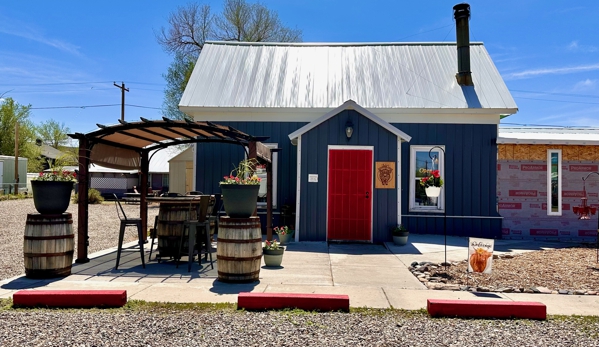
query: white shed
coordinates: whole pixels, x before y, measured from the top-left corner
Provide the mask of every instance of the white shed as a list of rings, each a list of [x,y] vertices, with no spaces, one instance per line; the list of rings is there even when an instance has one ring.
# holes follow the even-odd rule
[[[193,178],[194,176],[193,167],[194,147],[192,146],[183,151],[169,160],[169,169],[170,191],[172,192],[185,193],[194,190]]]

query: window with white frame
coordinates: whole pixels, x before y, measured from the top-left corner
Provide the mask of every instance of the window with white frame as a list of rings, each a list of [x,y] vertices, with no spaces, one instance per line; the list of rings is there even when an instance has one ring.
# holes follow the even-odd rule
[[[441,194],[436,198],[427,197],[424,187],[420,183],[421,179],[433,170],[438,170],[442,178],[444,177],[444,158],[443,151],[438,147],[444,148],[444,146],[410,146],[410,202],[409,200],[410,211],[427,212],[438,212],[444,209],[444,189],[441,190]]]
[[[547,151],[547,215],[562,216],[562,155],[561,150],[555,149],[551,149]]]
[[[266,208],[267,180],[267,175],[265,167],[258,167],[256,173],[261,179],[261,181],[257,204],[258,208]],[[272,172],[272,202],[273,208],[277,208],[278,204],[277,193],[278,189],[277,188],[278,156],[278,152],[272,152],[271,158]],[[267,147],[273,149],[278,148],[278,143],[262,143]],[[247,159],[247,151],[245,156]]]

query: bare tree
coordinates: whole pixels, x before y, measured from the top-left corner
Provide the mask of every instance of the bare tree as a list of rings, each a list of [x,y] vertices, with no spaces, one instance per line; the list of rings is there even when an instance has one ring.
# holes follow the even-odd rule
[[[214,18],[209,5],[200,5],[195,3],[191,3],[186,6],[177,8],[177,11],[170,14],[168,19],[169,25],[169,29],[161,28],[160,33],[156,34],[157,40],[162,47],[168,52],[173,54],[177,53],[196,56],[200,53],[205,41],[209,38],[213,36]]]
[[[243,0],[225,0],[222,14],[212,14],[210,6],[193,3],[178,8],[176,12],[171,13],[168,18],[169,26],[167,30],[164,26],[156,36],[157,40],[164,50],[176,56],[167,73],[163,75],[167,82],[163,107],[163,116],[175,119],[184,119],[184,114],[179,111],[177,105],[185,88],[196,61],[207,40],[258,42],[301,42],[302,30],[288,28],[281,23],[277,13],[260,4],[251,4]]]

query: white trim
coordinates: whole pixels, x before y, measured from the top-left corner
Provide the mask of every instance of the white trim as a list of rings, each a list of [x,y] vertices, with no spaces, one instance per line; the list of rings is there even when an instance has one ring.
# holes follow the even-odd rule
[[[375,42],[249,42],[227,41],[215,41],[209,40],[204,42],[205,44],[220,45],[243,46],[294,46],[315,47],[342,46],[346,47],[355,46],[422,46],[455,46],[455,43],[451,42]],[[483,45],[483,41],[479,42],[470,42],[469,45]]]
[[[412,145],[410,148],[409,175],[409,212],[438,213],[445,212],[445,189],[441,189],[441,192],[438,198],[438,202],[437,207],[431,206],[415,206],[415,192],[416,188],[414,183],[416,178],[412,164],[415,163],[415,155],[417,151],[430,151],[430,149],[436,146],[440,147],[445,151],[445,145]],[[442,178],[446,177],[445,176],[444,168],[445,164],[444,151],[436,149],[439,153],[439,165],[438,169]]]
[[[330,150],[367,150],[371,151],[372,156],[371,167],[371,175],[370,182],[371,186],[370,199],[370,211],[371,215],[370,232],[370,239],[368,242],[373,243],[374,220],[373,211],[374,201],[373,203],[374,197],[374,146],[363,146],[333,145],[328,145],[327,150],[327,175],[326,182],[327,186],[326,191],[326,204],[327,208],[325,216],[325,220],[326,224],[325,231],[326,240],[328,241],[328,222],[329,190],[330,162]]]
[[[193,172],[192,170],[193,175],[193,179],[192,190],[194,191],[198,190],[196,189],[197,173],[197,161],[198,147],[199,143],[195,143],[194,145],[193,158]]]
[[[401,146],[402,142],[400,138],[398,136],[397,141],[397,154],[396,173],[397,195],[397,206],[398,210],[397,221],[397,225],[398,225],[402,224],[402,220],[401,207],[402,207],[401,200],[402,202],[401,195]]]
[[[547,216],[561,216],[563,212],[562,209],[562,149],[547,149],[547,190],[546,188],[547,195]],[[555,152],[558,156],[558,212],[551,212],[552,207],[551,200],[552,200],[551,183],[551,171],[552,164],[551,157]]]
[[[290,140],[292,140],[302,134],[303,134],[316,127],[327,120],[345,110],[354,110],[356,111],[385,129],[406,141],[410,141],[411,137],[369,111],[365,109],[352,100],[348,100],[340,106],[332,110],[321,117],[313,121],[290,134],[289,135]]]
[[[414,218],[416,217],[421,218],[446,218],[444,217],[451,218],[458,218],[477,219],[504,219],[504,217],[502,216],[494,217],[496,216],[464,216],[446,215],[448,216],[440,215],[411,215],[409,214],[404,216]]]
[[[295,229],[295,241],[298,242],[300,241],[299,237],[300,231],[300,214],[301,198],[300,194],[301,190],[301,157],[302,139],[300,135],[297,139],[297,163],[296,171],[297,169],[296,176],[296,206]]]
[[[235,121],[258,122],[266,121],[281,122],[310,122],[316,120],[324,114],[330,112],[333,108],[320,107],[316,108],[277,108],[255,107],[192,107],[180,106],[180,110],[193,117],[195,121]],[[437,123],[460,124],[500,124],[500,115],[509,113],[509,109],[483,109],[479,108],[471,109],[407,108],[370,108],[371,112],[375,112],[378,117],[389,123]]]
[[[502,137],[498,137],[497,144],[522,144],[559,145],[599,145],[599,141],[595,140],[582,140],[570,139],[566,140],[550,139],[518,139]]]

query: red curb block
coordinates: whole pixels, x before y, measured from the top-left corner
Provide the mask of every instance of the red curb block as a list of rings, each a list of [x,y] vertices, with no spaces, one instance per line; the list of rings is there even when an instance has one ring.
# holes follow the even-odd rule
[[[127,301],[127,294],[126,290],[20,290],[13,294],[13,305],[32,307],[86,307],[121,307],[125,305]]]
[[[257,293],[241,292],[238,296],[238,309],[258,310],[269,309],[273,309],[296,308],[306,310],[331,311],[342,311],[349,312],[349,295],[311,294],[285,293]]]
[[[505,301],[473,300],[451,300],[427,299],[427,309],[430,316],[435,317],[462,317],[485,318],[520,318],[546,320],[546,305],[539,302]]]

